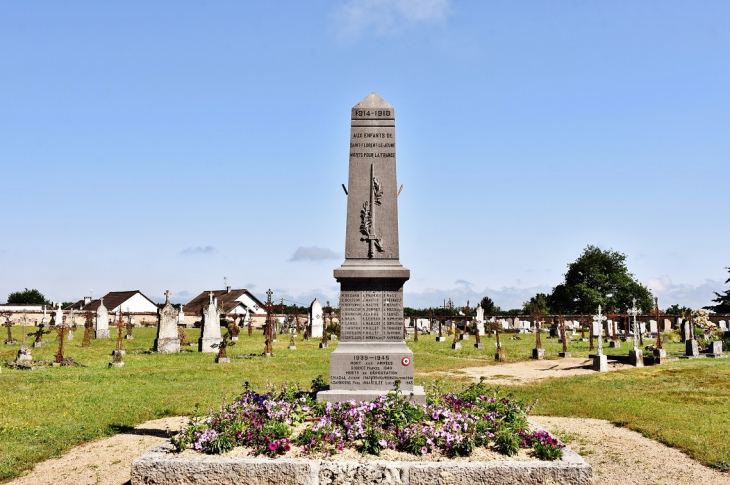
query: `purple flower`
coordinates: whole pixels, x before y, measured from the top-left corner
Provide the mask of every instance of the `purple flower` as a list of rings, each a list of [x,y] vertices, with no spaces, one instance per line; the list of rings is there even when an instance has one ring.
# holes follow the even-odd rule
[[[425,446],[424,445],[421,449],[422,456],[423,455],[424,455],[428,453],[428,448]]]

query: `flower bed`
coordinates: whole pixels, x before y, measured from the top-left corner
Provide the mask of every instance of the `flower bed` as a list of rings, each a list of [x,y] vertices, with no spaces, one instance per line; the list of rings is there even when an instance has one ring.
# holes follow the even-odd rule
[[[470,456],[477,448],[485,447],[511,457],[521,449],[529,449],[534,456],[545,461],[562,458],[562,445],[544,431],[531,431],[527,419],[528,408],[513,398],[500,394],[480,382],[454,392],[442,392],[437,387],[428,391],[426,406],[412,403],[396,387],[395,392],[371,402],[318,402],[315,395],[323,383],[317,378],[309,392],[286,384],[279,389],[260,394],[247,388],[239,398],[206,416],[194,418],[170,440],[177,451],[191,449],[208,454],[224,454],[236,447],[249,447],[251,454],[275,457],[285,455],[294,444],[301,448],[301,455],[330,456],[347,449],[353,449],[364,455],[380,455],[383,450],[394,450],[424,457],[435,455],[449,458]]]

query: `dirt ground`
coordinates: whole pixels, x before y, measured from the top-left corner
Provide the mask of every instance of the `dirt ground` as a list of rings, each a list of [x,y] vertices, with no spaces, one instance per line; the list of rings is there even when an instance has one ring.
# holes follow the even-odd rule
[[[730,484],[730,474],[717,471],[704,466],[679,451],[644,437],[636,432],[617,427],[604,420],[534,416],[535,421],[564,440],[594,468],[595,484],[666,484],[685,483]],[[131,462],[147,450],[167,440],[166,429],[176,430],[187,418],[176,417],[150,421],[139,426],[132,431],[76,447],[63,457],[40,463],[26,475],[9,483],[13,485],[123,485],[129,483]],[[451,375],[468,376],[478,379],[483,376],[495,384],[519,384],[552,377],[562,377],[591,373],[590,360],[574,358],[557,360],[529,361],[488,367],[461,369]],[[625,366],[609,365],[611,371]]]
[[[439,376],[472,377],[475,381],[482,377],[490,384],[499,385],[519,385],[533,382],[553,377],[563,377],[592,374],[592,359],[578,358],[565,358],[554,360],[535,360],[480,367],[463,368],[447,372],[431,373],[427,374],[434,377]],[[609,371],[632,367],[628,365],[609,361]]]

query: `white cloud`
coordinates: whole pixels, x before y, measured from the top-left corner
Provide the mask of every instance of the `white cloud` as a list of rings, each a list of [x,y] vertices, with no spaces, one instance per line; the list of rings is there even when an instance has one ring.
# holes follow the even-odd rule
[[[659,300],[659,304],[660,308],[666,308],[676,303],[682,306],[687,306],[694,309],[713,304],[712,299],[715,298],[713,291],[721,292],[723,288],[723,281],[706,279],[705,282],[697,285],[685,284],[674,284],[669,275],[663,275],[658,277],[649,279],[643,282]]]
[[[456,280],[454,283],[460,287],[471,287],[472,285],[472,283],[466,280],[460,279]]]
[[[200,246],[196,247],[189,247],[185,249],[180,252],[181,255],[205,255],[214,254],[218,251],[212,246],[208,245],[203,247]]]
[[[380,35],[390,35],[402,29],[416,24],[442,21],[450,14],[450,0],[349,0],[338,7],[335,13],[335,20],[340,34],[344,37],[356,37],[367,31]]]
[[[341,256],[337,253],[328,248],[322,248],[315,246],[306,248],[302,247],[297,248],[289,260],[290,261],[319,261],[340,259]]]

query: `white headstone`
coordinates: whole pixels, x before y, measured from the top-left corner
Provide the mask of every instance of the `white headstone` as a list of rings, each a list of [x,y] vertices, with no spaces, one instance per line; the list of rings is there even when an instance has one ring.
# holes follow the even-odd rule
[[[323,334],[323,309],[322,305],[316,297],[310,306],[311,338],[321,338]]]
[[[478,305],[476,309],[476,323],[477,331],[480,335],[484,335],[485,333],[484,318],[484,311],[481,306],[482,305]]]
[[[107,309],[103,303],[103,298],[100,299],[100,304],[97,310],[96,323],[96,339],[106,339],[110,338],[109,323],[109,317]]]
[[[185,326],[185,313],[182,306],[178,309],[177,316],[177,322],[179,326],[181,326],[179,325]]]
[[[649,323],[649,328],[650,333],[657,333],[657,321],[653,320],[650,320]]]
[[[170,294],[169,290],[165,292],[166,300],[164,307],[158,310],[158,326],[157,337],[154,342],[154,351],[161,353],[176,353],[180,351],[180,341],[177,328],[178,313],[172,305],[169,298]]]
[[[212,292],[209,295],[209,301],[208,306],[203,309],[202,316],[202,327],[201,336],[198,342],[198,348],[199,352],[219,352],[217,347],[222,341],[220,319],[220,313],[218,307],[217,301]]]
[[[63,325],[63,312],[61,308],[61,304],[59,302],[58,304],[51,322],[52,325],[59,325],[57,326]]]

